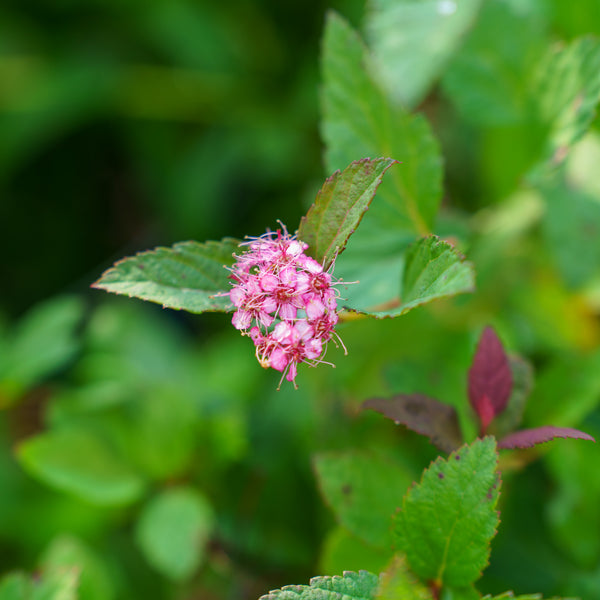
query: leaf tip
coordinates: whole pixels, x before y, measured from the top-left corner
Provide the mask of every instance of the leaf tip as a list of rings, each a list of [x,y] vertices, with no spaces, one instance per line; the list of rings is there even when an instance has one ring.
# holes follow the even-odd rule
[[[548,425],[546,426],[521,430],[510,434],[501,439],[498,443],[498,449],[525,449],[549,442],[557,438],[572,439],[579,439],[596,443],[595,438],[587,433],[576,429],[563,427],[557,427]]]
[[[513,388],[513,379],[508,358],[501,341],[493,328],[488,325],[482,331],[468,375],[468,400],[480,419],[481,433],[484,433],[493,419],[504,411],[506,407]]]

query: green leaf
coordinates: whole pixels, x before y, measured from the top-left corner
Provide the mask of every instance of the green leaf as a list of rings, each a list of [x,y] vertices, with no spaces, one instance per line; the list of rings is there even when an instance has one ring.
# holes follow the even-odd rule
[[[544,159],[553,164],[558,164],[563,160],[571,146],[582,137],[592,122],[600,96],[600,41],[592,38],[582,38],[574,41],[566,47],[560,50],[552,49],[539,66],[534,96],[537,100],[537,105],[541,118],[547,129],[547,142]]]
[[[75,331],[83,315],[84,306],[80,299],[73,297],[59,297],[43,303],[31,310],[20,322],[5,349],[0,356],[0,389],[3,397],[0,404],[13,401],[27,389],[67,363],[77,352],[79,344],[75,336]]]
[[[409,491],[395,520],[394,531],[397,548],[406,554],[409,566],[423,580],[432,582],[438,587],[466,587],[479,578],[483,569],[487,564],[490,550],[489,542],[495,534],[499,519],[495,509],[499,494],[500,479],[497,470],[497,456],[495,439],[488,437],[465,446],[450,455],[447,460],[439,458],[424,472],[421,482]]]
[[[321,491],[340,523],[356,536],[370,544],[382,548],[389,548],[391,544],[391,518],[412,480],[412,475],[401,468],[394,462],[369,453],[356,451],[343,453],[326,453],[316,456],[314,463]]]
[[[471,586],[459,588],[444,588],[441,595],[440,600],[481,600],[481,594],[471,584]]]
[[[188,389],[175,389],[168,385],[157,383],[152,386],[152,390],[147,396],[130,402],[129,406],[135,413],[126,425],[127,448],[134,463],[151,478],[160,480],[180,476],[192,466],[195,459],[194,452],[198,439],[198,409]]]
[[[523,18],[521,5],[518,9],[505,2],[484,2],[475,27],[462,47],[453,58],[443,77],[444,90],[466,120],[477,125],[497,125],[504,126],[526,121],[531,115],[531,79],[539,60],[546,41],[541,34],[541,29],[534,19]],[[507,31],[511,32],[510,36],[505,35]]]
[[[325,145],[325,164],[330,172],[341,169],[359,157],[389,156],[401,161],[402,165],[390,171],[378,189],[377,196],[345,251],[336,263],[336,275],[346,281],[360,281],[361,285],[348,286],[344,294],[352,308],[365,309],[393,302],[397,295],[404,250],[418,236],[427,235],[433,228],[442,194],[442,160],[438,145],[425,118],[419,115],[414,116],[393,105],[371,76],[368,52],[360,38],[340,16],[330,12],[325,29],[322,58],[322,75],[323,79],[321,132]]]
[[[45,572],[41,581],[33,581],[31,600],[78,600],[78,595],[77,591],[79,574],[77,569],[53,569]]]
[[[32,593],[30,597],[31,600],[78,600],[78,595],[77,591],[79,574],[77,569],[54,569],[44,573],[41,581],[34,581]]]
[[[420,116],[413,116],[393,106],[371,76],[367,51],[359,37],[341,17],[331,11],[328,16],[324,36],[322,60],[323,83],[321,132],[326,146],[325,163],[330,172],[343,168],[358,157],[389,156],[402,162],[404,167],[393,170],[393,176],[386,179],[379,192],[380,201],[374,205],[368,216],[370,236],[380,246],[382,232],[407,232],[424,235],[430,231],[439,206],[442,190],[442,166],[439,148],[425,119]]]
[[[78,584],[78,569],[52,569],[43,572],[41,576],[30,578],[21,573],[15,573],[5,576],[0,582],[0,600],[78,600],[77,588]]]
[[[315,202],[300,223],[298,238],[309,244],[309,253],[327,269],[339,253],[343,251],[349,238],[355,231],[372,201],[386,171],[396,161],[390,158],[382,159],[363,159],[352,163],[342,171],[338,171],[328,178],[318,194]]]
[[[551,496],[546,506],[546,525],[556,545],[582,569],[590,571],[594,570],[600,559],[600,540],[597,533],[600,528],[600,515],[598,508],[600,501],[600,474],[597,467],[600,456],[600,445],[565,444],[557,445],[546,457],[546,466],[553,479]],[[600,431],[596,428],[590,431],[598,436]]]
[[[26,600],[29,594],[30,583],[27,578],[23,573],[12,573],[4,576],[0,581],[0,600]]]
[[[425,587],[409,570],[406,564],[404,557],[400,555],[396,555],[392,563],[381,576],[380,586],[376,598],[378,600],[433,600],[432,592]]]
[[[258,600],[342,600],[374,600],[378,588],[379,578],[375,575],[366,571],[355,572],[345,572],[342,577],[338,576],[329,577],[325,576],[311,578],[309,586],[303,585],[288,585],[278,590],[274,590],[263,596]]]
[[[371,0],[366,22],[368,37],[381,78],[393,99],[413,108],[423,99],[445,64],[461,41],[463,35],[475,19],[481,0],[399,0]]]
[[[434,236],[422,239],[413,244],[407,253],[401,287],[402,313],[436,298],[474,291],[474,273],[473,266],[448,243]]]
[[[450,244],[434,236],[430,236],[421,239],[410,246],[406,253],[400,288],[400,298],[397,298],[395,307],[382,310],[362,310],[349,306],[350,310],[378,318],[399,316],[419,306],[435,299],[475,291],[475,277],[473,265],[469,262]]]
[[[213,529],[214,517],[212,508],[204,496],[194,489],[186,487],[168,489],[152,499],[142,512],[136,528],[136,536],[137,542],[149,563],[164,575],[175,580],[183,580],[192,576],[205,557],[206,546]]]
[[[575,144],[566,162],[564,172],[564,181],[567,187],[578,191],[596,199],[600,199],[600,173],[594,169],[594,166],[600,162],[600,133],[592,129],[579,142]]]
[[[120,460],[104,442],[89,431],[81,429],[65,429],[43,433],[28,439],[18,447],[17,455],[20,463],[29,474],[51,486],[78,496],[90,502],[100,505],[121,505],[130,503],[139,498],[143,491],[143,482],[136,473]]]
[[[80,540],[72,536],[63,535],[54,539],[42,558],[42,567],[44,571],[60,571],[73,570],[79,574],[78,600],[110,600],[116,596],[110,574],[102,560]]]
[[[598,199],[563,182],[544,186],[542,193],[547,206],[542,225],[548,253],[552,256],[564,281],[572,288],[581,287],[600,271],[600,248],[596,241],[600,238],[600,203]]]
[[[226,238],[219,242],[210,241],[203,244],[192,241],[178,243],[170,248],[159,247],[122,260],[106,271],[92,287],[161,304],[165,307],[196,313],[211,311],[228,311],[232,309],[228,295],[214,296],[220,292],[227,292],[229,288],[228,271],[225,267],[234,263],[232,254],[238,249],[239,241],[230,238]]]
[[[600,352],[596,350],[593,354],[564,356],[551,362],[539,373],[530,400],[527,404],[525,413],[527,426],[541,426],[551,423],[557,426],[574,427],[578,426],[584,418],[594,410],[597,406],[600,393]]]
[[[393,555],[392,547],[385,548],[377,547],[367,543],[350,532],[344,527],[339,525],[329,531],[322,546],[319,561],[319,570],[324,573],[330,574],[363,569],[375,573],[383,572]]]

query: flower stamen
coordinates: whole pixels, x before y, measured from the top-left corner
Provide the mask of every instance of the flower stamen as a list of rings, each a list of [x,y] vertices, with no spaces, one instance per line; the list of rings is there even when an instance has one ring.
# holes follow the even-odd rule
[[[338,347],[338,341],[346,355],[347,350],[334,328],[338,321],[337,302],[341,292],[334,286],[342,284],[332,276],[333,263],[326,272],[324,266],[304,253],[308,248],[307,244],[290,235],[284,225],[280,222],[281,228],[274,232],[269,231],[259,237],[249,237],[239,245],[247,249],[239,254],[233,254],[236,261],[230,269],[232,284],[229,296],[236,309],[231,322],[244,335],[249,335],[256,347],[256,358],[263,368],[272,368],[281,372],[280,386],[284,378],[296,385],[297,366],[304,362],[313,367],[322,363],[334,365],[323,360],[330,340]]]

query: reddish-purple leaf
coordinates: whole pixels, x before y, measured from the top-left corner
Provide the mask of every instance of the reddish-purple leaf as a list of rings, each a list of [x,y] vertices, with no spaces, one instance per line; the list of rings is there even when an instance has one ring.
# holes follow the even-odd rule
[[[479,417],[481,425],[481,432],[484,433],[492,419],[505,409],[512,389],[513,380],[508,358],[498,337],[491,327],[486,327],[482,334],[471,366],[468,375],[468,391],[469,401]]]
[[[536,445],[550,441],[556,438],[567,438],[588,440],[595,442],[595,439],[590,435],[586,433],[572,428],[547,426],[521,430],[510,434],[498,442],[498,449],[530,448]]]
[[[398,424],[403,424],[411,430],[428,437],[435,446],[445,452],[450,452],[459,447],[463,442],[457,415],[454,407],[443,403],[437,400],[421,394],[401,394],[388,399],[382,398],[374,398],[366,400],[362,405],[364,409],[373,409]]]
[[[493,419],[495,415],[494,407],[490,399],[486,393],[481,398],[477,406],[478,414],[480,421],[482,431],[486,431],[489,425]]]

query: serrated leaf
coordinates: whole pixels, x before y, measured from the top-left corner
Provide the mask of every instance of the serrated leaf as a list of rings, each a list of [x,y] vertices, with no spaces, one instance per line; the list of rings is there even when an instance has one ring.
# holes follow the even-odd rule
[[[541,427],[526,429],[515,432],[505,437],[498,442],[498,449],[530,448],[541,443],[548,442],[556,438],[562,438],[581,439],[595,442],[595,439],[587,433],[571,428],[548,426],[541,426]]]
[[[232,254],[238,249],[239,241],[229,238],[225,238],[219,242],[211,241],[202,244],[192,241],[178,243],[170,248],[159,247],[121,260],[108,270],[91,286],[110,292],[162,304],[164,307],[196,313],[211,311],[229,311],[233,308],[227,295],[215,296],[220,292],[227,292],[229,288],[229,273],[225,267],[234,263]]]
[[[429,232],[438,209],[442,190],[442,171],[440,151],[427,123],[423,117],[410,115],[398,107],[394,107],[372,77],[367,50],[359,37],[339,15],[332,12],[328,16],[325,29],[322,56],[322,70],[323,82],[321,131],[326,146],[325,155],[327,168],[330,172],[343,168],[358,157],[391,156],[402,162],[404,168],[394,170],[393,176],[382,187],[379,193],[381,199],[369,214],[370,232],[361,231],[361,235],[373,234],[375,243],[380,242],[377,238],[377,226],[384,231],[407,231],[423,235]]]
[[[381,575],[380,585],[376,598],[378,600],[433,600],[432,592],[424,586],[408,568],[405,559],[402,555],[396,555],[391,563]]]
[[[474,291],[474,272],[473,267],[451,244],[434,236],[430,236],[421,239],[414,243],[407,252],[401,288],[400,292],[404,311],[438,298]]]
[[[575,40],[567,46],[559,50],[553,48],[539,66],[534,96],[537,100],[537,105],[542,121],[547,128],[547,142],[545,158],[555,164],[560,163],[566,155],[568,150],[588,129],[593,119],[600,96],[600,40],[589,37]]]
[[[543,600],[542,595],[540,594],[527,594],[523,595],[515,596],[513,592],[509,591],[496,596],[487,595],[481,600]],[[565,598],[552,597],[547,600],[577,600],[574,598]]]
[[[396,305],[389,309],[377,310],[367,310],[357,309],[352,306],[344,307],[356,312],[378,318],[400,316],[417,307],[436,299],[474,291],[475,287],[475,277],[473,265],[469,262],[450,244],[433,235],[418,240],[409,247],[406,253],[400,288],[400,297],[396,299]]]
[[[440,150],[427,122],[421,115],[414,116],[393,105],[371,75],[368,52],[360,38],[346,22],[335,13],[329,13],[325,29],[322,57],[322,112],[321,131],[325,146],[325,164],[330,172],[341,169],[359,157],[390,156],[402,162],[402,166],[391,171],[384,179],[374,202],[344,253],[336,263],[336,275],[347,281],[360,281],[360,285],[349,286],[344,293],[349,305],[357,309],[366,309],[396,301],[404,251],[417,235],[427,235],[432,229],[442,195],[442,166]]]
[[[374,600],[378,588],[379,578],[375,575],[366,571],[355,572],[345,572],[342,577],[338,576],[328,577],[315,577],[310,580],[310,585],[288,585],[278,590],[274,590],[263,596],[258,600],[342,600]]]
[[[363,159],[352,163],[342,171],[337,171],[327,179],[318,194],[315,202],[301,221],[298,233],[298,238],[308,244],[310,255],[324,265],[325,270],[329,268],[335,257],[343,251],[349,238],[355,231],[372,201],[387,169],[397,161],[391,158]]]
[[[380,548],[389,548],[391,544],[391,518],[412,480],[412,475],[404,470],[394,462],[371,453],[357,451],[342,453],[325,453],[316,456],[314,463],[320,488],[326,500],[333,510],[339,522],[355,535],[368,543]]]
[[[459,44],[462,36],[475,19],[481,0],[422,0],[418,2],[411,0],[372,0],[366,16],[366,26],[370,44],[384,85],[395,100],[409,107],[413,107],[423,99],[448,59]]]
[[[183,487],[166,490],[151,500],[141,513],[136,529],[136,538],[139,546],[149,562],[164,575],[175,580],[183,580],[192,576],[204,558],[208,540],[213,528],[214,516],[212,508],[203,495],[190,488]]]
[[[541,600],[541,594],[536,594],[521,596],[516,597],[512,591],[508,591],[497,596],[486,595],[482,600]]]
[[[401,510],[396,517],[394,529],[396,545],[399,550],[405,553],[410,567],[422,580],[433,582],[436,587],[467,587],[480,577],[482,570],[487,564],[490,550],[489,542],[495,534],[499,519],[495,509],[499,494],[500,479],[497,470],[497,455],[495,441],[491,436],[464,446],[450,455],[446,460],[439,458],[424,472],[421,482],[410,490],[404,499]]]
[[[445,600],[481,600],[481,595],[472,584],[471,586],[459,588],[444,588],[443,592],[441,597]]]
[[[91,431],[74,429],[64,429],[44,433],[28,439],[18,447],[17,454],[20,463],[29,474],[53,487],[76,495],[92,503],[100,505],[123,505],[135,501],[143,492],[144,482],[130,467],[122,462],[102,440],[94,435]]]
[[[494,330],[488,326],[482,332],[468,375],[468,397],[471,405],[479,417],[481,432],[485,432],[493,418],[504,411],[511,393],[513,384],[512,375],[508,359],[501,342]]]
[[[440,401],[421,394],[401,394],[388,399],[382,398],[374,398],[366,400],[361,407],[365,409],[375,410],[396,423],[404,425],[413,431],[430,438],[432,444],[445,452],[451,452],[460,446],[463,441],[457,414],[455,408]]]

